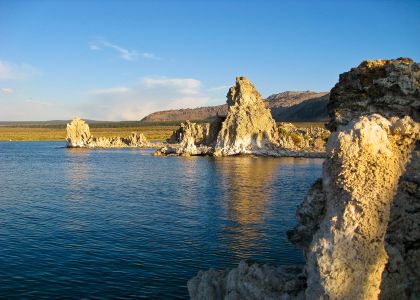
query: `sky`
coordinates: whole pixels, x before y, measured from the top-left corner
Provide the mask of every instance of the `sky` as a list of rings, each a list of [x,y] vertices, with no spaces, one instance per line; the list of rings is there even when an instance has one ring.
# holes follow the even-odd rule
[[[234,84],[236,76],[247,76],[264,97],[287,90],[329,91],[338,80],[339,74],[349,70],[364,60],[409,57],[420,62],[420,0],[370,1],[249,1],[245,0],[179,1],[174,0],[134,1],[89,0],[55,1],[42,0],[36,1],[0,0],[0,121],[49,120],[70,119],[76,116],[98,120],[138,120],[153,111],[224,104],[228,88]]]

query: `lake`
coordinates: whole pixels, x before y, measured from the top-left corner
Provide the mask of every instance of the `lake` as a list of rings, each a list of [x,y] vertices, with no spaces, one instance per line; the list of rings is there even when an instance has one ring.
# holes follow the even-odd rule
[[[66,149],[63,142],[0,142],[0,298],[101,298],[140,298],[183,299],[188,297],[186,282],[201,269],[234,267],[241,260],[246,259],[278,265],[303,263],[303,254],[287,241],[286,233],[295,223],[295,211],[313,182],[321,175],[322,159],[233,157],[222,158],[200,157],[153,157],[153,150],[139,149]]]

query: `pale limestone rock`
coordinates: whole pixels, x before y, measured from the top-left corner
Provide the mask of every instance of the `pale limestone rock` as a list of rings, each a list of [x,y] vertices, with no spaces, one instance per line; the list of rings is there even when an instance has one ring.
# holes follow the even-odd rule
[[[276,124],[266,103],[254,86],[246,77],[237,77],[235,86],[231,87],[227,95],[227,103],[229,107],[227,116],[223,123],[217,137],[215,148],[215,155],[226,155],[247,154],[267,149],[273,149],[279,146],[278,139],[278,132]]]
[[[389,218],[389,212],[400,176],[419,135],[419,126],[408,117],[401,119],[393,118],[389,121],[377,114],[352,121],[338,132],[333,133],[328,143],[328,159],[324,162],[323,175],[323,190],[326,196],[325,215],[320,222],[319,229],[315,234],[306,253],[308,281],[307,298],[344,299],[377,299],[380,291],[381,276],[388,258],[384,246],[384,238]]]
[[[137,147],[150,147],[151,145],[147,140],[145,136],[141,133],[133,133],[127,137],[113,137],[109,138],[105,137],[94,137],[91,135],[89,127],[87,123],[78,117],[77,117],[69,124],[67,124],[67,135],[66,139],[67,143],[67,147],[72,148],[82,147],[87,148],[114,148]]]
[[[247,299],[264,300],[287,299],[304,299],[305,276],[302,272],[302,267],[293,266],[281,267],[275,267],[267,265],[260,265],[256,263],[251,264],[241,261],[237,267],[229,271],[216,270],[212,269],[206,272],[200,271],[197,276],[188,281],[188,288],[191,300],[215,299],[238,300]]]
[[[91,142],[91,138],[92,138],[88,124],[84,121],[82,120],[78,117],[76,117],[71,123],[67,124],[67,134],[66,139],[68,148],[69,147],[87,147],[87,145]]]
[[[291,124],[283,124],[278,128],[267,106],[267,102],[263,100],[261,96],[249,80],[244,77],[237,77],[235,86],[231,87],[227,95],[228,112],[225,118],[219,117],[212,123],[197,124],[189,122],[183,123],[172,135],[168,142],[179,144],[174,146],[167,146],[157,151],[154,155],[205,155],[224,156],[242,154],[248,154],[278,156],[313,157],[323,157],[325,150],[325,143],[330,131],[320,128],[297,128]]]

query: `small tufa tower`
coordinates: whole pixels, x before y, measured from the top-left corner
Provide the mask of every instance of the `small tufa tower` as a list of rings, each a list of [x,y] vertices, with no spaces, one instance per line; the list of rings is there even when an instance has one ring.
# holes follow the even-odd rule
[[[89,125],[79,117],[77,117],[73,119],[71,123],[67,124],[67,134],[66,139],[67,143],[67,147],[71,148],[75,148],[86,147],[90,142],[92,137],[90,131]]]

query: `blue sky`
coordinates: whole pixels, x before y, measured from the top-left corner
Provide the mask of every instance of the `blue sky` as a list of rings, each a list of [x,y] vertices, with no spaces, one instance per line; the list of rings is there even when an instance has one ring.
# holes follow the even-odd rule
[[[420,61],[420,1],[185,1],[10,1],[0,0],[0,120],[37,120],[68,119],[78,115],[84,118],[107,120],[136,120],[153,111],[165,109],[223,104],[228,87],[233,84],[236,76],[248,76],[263,96],[287,90],[329,91],[338,80],[338,75],[366,59],[394,58],[404,56]]]

